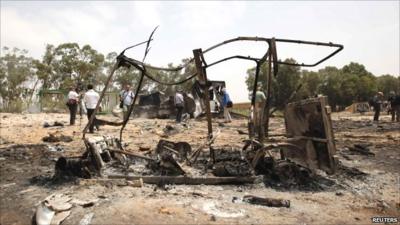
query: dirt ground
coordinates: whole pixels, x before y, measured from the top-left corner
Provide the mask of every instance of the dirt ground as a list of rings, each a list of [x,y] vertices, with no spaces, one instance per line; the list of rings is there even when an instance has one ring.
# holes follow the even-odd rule
[[[340,163],[347,170],[340,170],[334,175],[318,174],[326,179],[320,181],[317,189],[287,188],[265,185],[262,181],[247,185],[222,185],[218,186],[196,185],[168,185],[162,188],[147,184],[140,188],[112,185],[83,185],[74,180],[57,183],[49,181],[53,174],[56,159],[61,156],[80,156],[85,150],[82,138],[82,131],[87,119],[77,120],[77,125],[68,126],[68,114],[11,114],[1,113],[0,137],[0,224],[30,224],[38,203],[53,193],[62,193],[81,200],[95,199],[96,203],[91,207],[73,206],[70,216],[61,224],[83,224],[82,219],[89,214],[93,215],[90,224],[324,224],[371,224],[371,217],[380,216],[391,216],[400,217],[400,123],[392,123],[387,115],[382,116],[381,122],[377,125],[371,122],[372,115],[337,113],[332,114],[337,153]],[[130,151],[139,153],[139,147],[149,147],[153,150],[162,136],[169,141],[187,141],[195,148],[206,140],[207,127],[205,121],[190,120],[187,127],[183,127],[180,133],[164,137],[162,130],[167,124],[174,125],[172,120],[133,119],[127,126],[123,138]],[[233,123],[221,125],[219,120],[215,120],[214,127],[220,129],[221,133],[214,143],[214,147],[224,147],[241,148],[247,136],[239,134],[237,130],[246,130],[247,123],[246,119],[235,119]],[[290,200],[290,208],[276,208],[249,204],[237,200],[248,194],[264,197],[280,198]],[[73,140],[69,142],[45,143],[41,139],[51,133],[56,133],[71,136]],[[281,134],[285,132],[283,118],[272,118],[271,125],[272,133]],[[119,127],[104,126],[96,133],[87,135],[119,135]],[[347,148],[359,144],[367,146],[374,155],[365,155],[352,152]],[[44,122],[52,124],[56,121],[62,122],[65,126],[43,128]],[[116,118],[111,116],[103,116],[110,120]]]

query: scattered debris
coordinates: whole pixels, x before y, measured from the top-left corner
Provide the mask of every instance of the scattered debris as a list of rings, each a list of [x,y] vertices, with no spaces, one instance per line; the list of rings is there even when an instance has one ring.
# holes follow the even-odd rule
[[[40,203],[36,210],[33,221],[38,225],[50,225],[51,222],[56,212],[49,208],[49,203],[45,201],[44,201]]]
[[[152,148],[150,146],[139,146],[139,151],[148,151]]]
[[[90,224],[92,219],[94,215],[94,213],[90,212],[92,213],[85,214],[84,216],[80,221],[78,225],[88,225]]]
[[[364,155],[370,156],[374,156],[376,155],[372,152],[370,150],[367,145],[358,144],[354,144],[354,146],[352,147],[348,147],[349,151],[354,153]]]
[[[357,204],[365,203],[353,195],[352,189],[356,186],[363,195],[369,194],[376,196],[387,188],[377,177],[392,185],[392,175],[384,176],[374,176],[387,171],[385,167],[385,160],[392,160],[394,155],[385,147],[396,149],[394,143],[387,141],[385,133],[383,141],[346,139],[342,142],[344,135],[338,131],[337,144],[341,150],[339,156],[360,153],[347,150],[345,146],[365,146],[369,151],[380,150],[376,158],[362,157],[352,157],[352,161],[344,161],[346,167],[338,163],[336,173],[332,175],[327,175],[319,169],[316,173],[287,159],[280,159],[279,147],[270,152],[275,157],[273,161],[267,151],[261,158],[256,168],[252,169],[247,153],[254,153],[258,151],[256,143],[250,143],[249,148],[244,150],[229,144],[230,140],[240,137],[237,133],[228,136],[225,132],[214,149],[215,155],[215,163],[210,160],[208,151],[202,151],[197,162],[189,165],[183,156],[185,152],[191,153],[199,147],[204,139],[184,144],[183,152],[175,140],[186,140],[179,135],[171,141],[165,140],[159,142],[157,138],[129,142],[132,148],[120,150],[116,141],[106,140],[102,137],[97,139],[97,143],[91,140],[93,146],[97,149],[104,164],[101,178],[96,172],[93,154],[89,148],[86,154],[78,155],[80,150],[66,144],[15,145],[0,148],[2,175],[1,189],[5,194],[5,199],[11,190],[18,194],[15,207],[20,207],[21,200],[33,196],[43,195],[41,186],[45,186],[47,190],[53,190],[56,183],[49,179],[45,182],[40,183],[44,178],[53,176],[51,169],[54,164],[54,159],[63,155],[64,159],[60,158],[59,163],[65,160],[64,173],[74,171],[73,163],[83,163],[87,160],[88,179],[75,179],[55,187],[70,190],[75,194],[84,191],[91,194],[86,197],[80,194],[81,199],[72,199],[69,203],[77,208],[53,214],[53,222],[57,216],[67,216],[63,223],[71,217],[76,224],[83,216],[95,207],[101,207],[104,211],[104,204],[98,204],[98,201],[103,201],[99,196],[107,196],[105,202],[112,202],[117,198],[124,198],[125,191],[130,192],[126,197],[132,199],[132,195],[142,198],[141,192],[146,196],[152,191],[150,186],[134,190],[130,188],[117,189],[121,186],[130,186],[139,178],[143,178],[143,183],[160,184],[189,184],[220,185],[222,181],[217,179],[226,177],[214,177],[217,167],[221,167],[228,178],[240,176],[248,170],[250,174],[244,175],[240,178],[254,177],[251,173],[265,176],[264,183],[275,190],[289,192],[296,197],[296,205],[305,202],[303,197],[318,191],[330,191],[322,194],[326,198],[335,202],[349,198],[353,199]],[[215,204],[213,209],[217,209],[216,214],[203,215],[201,219],[210,222],[215,220],[222,223],[227,222],[217,213],[240,213],[241,204],[232,206],[230,201],[232,196],[251,194],[262,198],[262,184],[251,185],[247,185],[218,187],[186,186],[178,186],[168,185],[167,189],[176,191],[155,191],[158,197],[149,199],[150,203],[165,193],[165,199],[182,198],[177,200],[179,207],[187,207],[187,200],[194,205],[200,205],[196,209],[202,210],[202,201],[209,201],[215,198]],[[186,177],[204,179],[194,181],[179,175],[175,176],[170,173],[166,176],[161,175],[161,166],[151,171],[148,164],[161,162],[161,157],[164,152],[170,154],[186,173]],[[391,198],[385,198],[385,203],[380,203],[371,196],[371,208],[391,213],[394,208]],[[257,224],[257,219],[251,220],[246,218],[264,206],[246,204],[243,208],[247,211],[244,215],[247,221]],[[181,215],[168,204],[160,216],[168,218],[175,214]],[[26,180],[37,178],[38,182],[28,182],[28,186],[21,187],[19,178],[23,172],[28,174]],[[380,163],[379,172],[370,172],[366,167],[376,161]],[[114,155],[125,155],[127,159],[126,163],[121,165]],[[33,168],[24,165],[28,161],[36,167],[35,171],[28,173],[26,168]],[[236,203],[243,203],[245,199],[241,196],[231,200]],[[320,197],[312,197],[316,205],[323,204]],[[289,210],[290,215],[300,207],[294,207],[294,200],[290,200],[293,208]],[[128,177],[116,179],[110,178],[113,174]],[[7,164],[16,162],[16,169],[20,168],[24,170],[16,170]],[[161,121],[157,124],[148,122],[153,127],[159,126],[163,128]],[[143,152],[138,151],[139,146],[151,149]],[[298,196],[295,192],[299,189],[313,192],[301,192]],[[107,188],[100,187],[103,180],[111,185],[104,184]],[[107,161],[106,150],[110,153],[111,159]],[[11,200],[4,200],[5,204],[12,205]],[[82,174],[82,167],[79,167],[77,174]],[[15,171],[14,176],[8,175],[9,171]],[[75,181],[87,186],[81,188]],[[371,188],[372,183],[379,186],[375,189]],[[360,212],[354,215],[362,219]],[[80,210],[79,214],[74,214],[75,210]],[[257,176],[254,181],[248,183],[257,183]],[[305,185],[307,189],[297,188]],[[63,146],[67,151],[60,151]],[[92,193],[99,190],[106,192]],[[191,134],[197,135],[197,130]],[[209,149],[207,144],[203,149]],[[281,191],[279,195],[285,198]],[[240,124],[235,121],[232,125]],[[125,153],[116,152],[117,149]],[[74,155],[79,157],[65,157]],[[345,202],[346,208],[350,205]],[[279,127],[280,133],[283,127]]]
[[[241,151],[237,151],[230,150],[220,149],[218,150],[214,150],[215,152],[215,161],[214,165],[213,174],[216,176],[222,177],[233,176],[250,176],[254,173],[251,167],[241,154]]]
[[[52,194],[39,204],[34,215],[34,220],[37,225],[48,225],[53,224],[57,225],[61,223],[64,219],[70,215],[70,209],[72,208],[72,204],[68,202],[72,199],[66,195],[60,194]]]
[[[64,149],[61,145],[57,144],[55,146],[49,145],[48,148],[50,152],[63,152],[64,150]]]
[[[57,121],[55,121],[52,126],[50,123],[46,122],[44,122],[43,127],[45,128],[52,127],[56,127],[61,126],[61,127],[65,125],[61,122]]]
[[[185,170],[183,170],[182,166],[176,161],[172,154],[167,152],[163,152],[161,155],[160,160],[158,164],[162,170],[161,173],[164,174],[168,175],[169,174],[175,174],[182,175],[186,174]]]
[[[71,211],[61,211],[63,212],[56,213],[51,222],[51,225],[58,225],[62,223],[71,213]]]
[[[343,192],[341,192],[339,191],[334,194],[337,196],[343,196],[344,195]]]
[[[73,140],[73,138],[69,136],[63,135],[64,134],[59,135],[57,134],[51,133],[47,136],[42,138],[42,141],[47,142],[72,142]]]
[[[176,126],[170,125],[165,125],[167,126],[163,129],[164,135],[168,135],[169,136],[174,135],[181,132],[182,128],[180,125],[174,125]]]
[[[92,176],[91,170],[92,164],[89,160],[83,160],[80,158],[70,158],[60,157],[57,161],[55,167],[55,172],[56,170],[55,176],[74,176],[84,178],[91,178]]]
[[[243,197],[243,201],[248,203],[253,204],[261,205],[271,207],[284,207],[289,208],[290,206],[290,200],[279,199],[273,198],[268,198],[264,197],[264,198],[251,195],[247,195]]]
[[[161,139],[158,143],[156,149],[155,153],[158,154],[162,154],[165,152],[172,153],[177,157],[179,162],[183,162],[183,161],[188,159],[188,155],[192,152],[192,149],[190,144],[186,142],[173,142],[166,140]]]
[[[87,200],[85,201],[78,199],[72,199],[70,203],[74,205],[78,205],[84,207],[82,208],[86,208],[89,207],[94,206],[95,203],[98,202],[98,199]]]
[[[79,181],[79,185],[90,185],[99,184],[105,186],[111,185],[122,186],[141,187],[143,186],[143,180],[140,178],[136,180],[130,179],[131,180],[121,179],[80,179]]]
[[[215,215],[211,215],[210,218],[211,221],[216,221],[216,219]]]
[[[248,132],[246,132],[242,130],[237,130],[238,134],[244,135],[248,135]]]
[[[136,180],[141,178],[143,181],[143,183],[152,184],[161,184],[159,183],[169,184],[182,185],[180,184],[189,185],[228,185],[239,184],[254,183],[257,178],[253,176],[239,177],[194,177],[182,176],[135,176],[113,175],[109,175],[108,178],[113,179],[119,179]]]

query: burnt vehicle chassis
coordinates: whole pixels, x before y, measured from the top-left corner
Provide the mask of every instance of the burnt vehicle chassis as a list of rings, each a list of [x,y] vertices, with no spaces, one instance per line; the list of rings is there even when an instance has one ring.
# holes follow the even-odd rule
[[[134,117],[147,118],[160,118],[158,119],[172,118],[176,116],[176,109],[174,103],[174,96],[165,96],[164,93],[158,91],[150,94],[144,95],[139,95],[139,103],[134,109],[132,113]],[[201,86],[197,81],[192,85],[190,93],[183,92],[184,102],[184,108],[183,113],[188,115],[191,118],[195,118],[201,116],[205,114],[203,111],[204,105],[202,100],[204,97],[204,91]],[[225,86],[225,81],[208,81],[210,87],[208,91],[210,98],[210,109],[211,113],[215,116],[219,116],[223,114],[222,101],[222,90]]]
[[[218,135],[219,131],[213,133],[209,91],[211,83],[207,78],[207,68],[231,59],[249,60],[256,63],[254,86],[252,93],[250,112],[248,120],[248,136],[241,154],[245,154],[244,161],[254,172],[242,174],[236,174],[228,173],[226,180],[215,180],[211,181],[198,178],[189,178],[185,176],[172,177],[164,175],[163,180],[170,177],[173,183],[184,183],[195,184],[199,183],[216,184],[227,182],[234,183],[248,182],[253,180],[251,174],[260,174],[267,164],[274,165],[283,159],[288,159],[311,170],[321,169],[330,174],[334,173],[336,168],[334,140],[330,118],[330,110],[325,96],[301,102],[287,104],[285,112],[286,139],[277,143],[264,140],[268,135],[270,111],[271,87],[272,76],[277,76],[279,64],[310,67],[318,65],[342,50],[343,46],[339,44],[283,39],[256,37],[240,37],[227,40],[206,49],[193,49],[194,57],[182,66],[171,68],[156,67],[144,63],[149,50],[149,45],[153,39],[154,29],[148,40],[127,48],[118,55],[116,62],[108,77],[94,112],[83,132],[83,139],[88,151],[82,156],[82,161],[89,159],[95,166],[91,168],[100,175],[105,162],[115,159],[119,160],[122,164],[126,163],[126,156],[131,156],[145,160],[154,166],[175,172],[175,175],[186,175],[180,163],[194,166],[200,154],[207,155],[208,159],[206,164],[213,167],[221,168],[221,162],[216,154],[212,144]],[[208,132],[206,142],[190,154],[186,152],[184,158],[181,152],[174,143],[167,145],[161,140],[154,157],[149,157],[131,153],[125,150],[122,143],[123,131],[133,111],[144,77],[153,81],[166,85],[178,85],[193,79],[197,79],[199,89],[203,92],[198,96],[206,115]],[[134,67],[140,71],[140,77],[135,92],[133,103],[128,110],[128,115],[123,122],[116,124],[121,126],[119,138],[105,138],[100,146],[94,147],[98,141],[86,137],[87,129],[94,121],[94,117],[116,70],[121,67]],[[332,53],[312,64],[282,62],[277,59],[276,42],[323,46],[336,48]],[[238,55],[227,57],[211,63],[206,63],[205,54],[221,46],[237,41],[246,41],[265,42],[267,46],[265,54],[260,58]],[[267,99],[263,115],[258,122],[254,116],[256,87],[260,76],[260,69],[263,63],[268,63],[267,84]],[[158,71],[180,71],[193,62],[196,67],[196,72],[175,83],[167,83],[157,80],[147,69]],[[125,55],[125,51],[146,43],[146,49],[142,61],[130,58]],[[68,161],[59,164],[62,172],[70,169]],[[158,181],[156,177],[147,176],[144,180],[150,183]],[[279,160],[274,155],[277,151],[280,156]],[[203,152],[204,148],[209,148],[209,152]],[[227,171],[222,159],[222,167]]]

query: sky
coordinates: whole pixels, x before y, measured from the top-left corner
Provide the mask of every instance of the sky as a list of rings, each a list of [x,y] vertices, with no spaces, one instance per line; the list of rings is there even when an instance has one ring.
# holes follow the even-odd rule
[[[400,1],[284,1],[280,2],[270,1],[227,1],[223,2],[211,1],[167,1],[163,2],[149,1],[1,1],[0,46],[15,47],[28,50],[30,57],[42,58],[46,44],[56,45],[68,42],[75,42],[82,46],[88,44],[103,54],[111,52],[119,52],[130,45],[146,40],[154,27],[159,26],[155,34],[146,62],[158,66],[165,66],[169,63],[179,64],[183,58],[193,57],[192,49],[200,48],[204,49],[225,40],[242,36],[256,36],[338,43],[344,45],[344,50],[319,66],[305,69],[316,70],[329,66],[341,67],[351,62],[361,63],[371,72],[376,75],[391,74],[396,76],[400,74],[399,58],[400,52],[399,41]],[[248,92],[245,84],[246,70],[256,65],[250,61],[232,60],[207,69],[208,78],[214,80],[225,80],[233,102],[248,102]],[[334,49],[327,47],[316,47],[293,44],[283,44],[277,43],[278,58],[283,59],[291,57],[300,62],[313,63]],[[267,50],[264,42],[241,42],[228,45],[206,54],[204,59],[209,63],[233,55],[240,55],[259,57]],[[143,47],[125,53],[130,57],[141,59],[143,55]]]

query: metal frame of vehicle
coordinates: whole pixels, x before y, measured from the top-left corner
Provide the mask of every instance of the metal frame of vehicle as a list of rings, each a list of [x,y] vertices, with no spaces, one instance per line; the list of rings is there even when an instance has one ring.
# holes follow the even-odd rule
[[[102,92],[100,98],[87,126],[83,129],[83,139],[87,145],[85,138],[89,125],[91,124],[108,87],[112,82],[113,75],[116,70],[121,67],[133,67],[140,71],[140,76],[138,84],[136,88],[136,93],[132,104],[128,110],[128,115],[131,115],[134,106],[144,78],[145,77],[153,81],[166,85],[178,85],[192,79],[197,78],[201,86],[204,90],[208,90],[210,84],[207,78],[207,68],[232,59],[252,60],[256,63],[254,86],[252,94],[249,122],[249,139],[258,143],[263,143],[264,137],[268,136],[269,120],[269,113],[265,113],[264,117],[261,121],[257,121],[254,115],[255,103],[255,96],[257,84],[260,77],[260,68],[263,63],[268,63],[267,84],[267,98],[265,111],[270,112],[271,87],[272,75],[276,76],[278,72],[278,64],[285,65],[311,67],[316,66],[330,58],[339,52],[343,49],[343,45],[331,43],[304,41],[300,40],[282,39],[255,37],[240,37],[227,40],[210,47],[203,51],[200,49],[194,49],[193,52],[194,57],[190,59],[187,63],[181,66],[171,68],[157,67],[145,64],[146,57],[150,49],[150,45],[156,28],[153,31],[147,41],[142,42],[124,49],[116,58],[116,62],[106,81]],[[278,42],[321,46],[337,48],[333,52],[312,64],[282,62],[278,60],[276,44]],[[260,58],[238,55],[230,56],[208,64],[205,59],[205,55],[215,49],[224,45],[240,41],[263,42],[267,44],[266,51],[264,55]],[[196,72],[178,82],[170,83],[161,82],[154,77],[147,69],[166,71],[180,71],[193,61],[196,67]],[[210,151],[211,158],[214,162],[214,154],[210,143],[215,139],[212,126],[208,91],[204,91],[204,99],[206,111],[208,132],[207,138]],[[145,44],[146,44],[144,56],[141,61],[127,57],[124,51]],[[130,116],[126,116],[121,126],[119,139],[122,144],[122,134]],[[257,125],[262,128],[256,132],[254,128]]]

